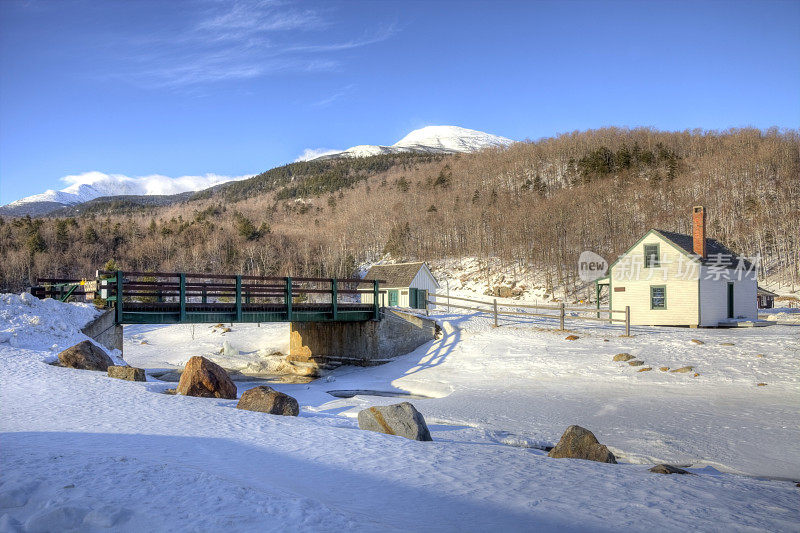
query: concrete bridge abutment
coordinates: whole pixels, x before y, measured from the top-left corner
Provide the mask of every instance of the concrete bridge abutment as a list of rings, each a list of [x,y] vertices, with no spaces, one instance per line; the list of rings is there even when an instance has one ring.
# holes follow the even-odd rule
[[[383,320],[360,322],[290,322],[290,345],[289,356],[291,360],[315,362],[319,364],[338,363],[367,366],[383,364],[398,356],[411,352],[420,346],[436,338],[437,328],[434,320],[397,310],[385,308],[381,310]]]
[[[115,323],[115,311],[112,309],[106,311],[81,329],[82,332],[109,350],[117,349],[123,352],[123,326]]]

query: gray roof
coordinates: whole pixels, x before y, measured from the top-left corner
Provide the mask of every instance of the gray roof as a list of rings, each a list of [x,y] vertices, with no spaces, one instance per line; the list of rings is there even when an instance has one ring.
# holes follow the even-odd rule
[[[365,280],[382,280],[381,286],[389,288],[404,287],[409,287],[417,274],[424,264],[423,262],[377,265],[372,266],[364,277]]]
[[[694,253],[694,249],[693,236],[685,234],[656,229],[655,231],[668,240],[691,255],[700,259],[702,264],[711,264],[736,268],[742,261],[742,266],[747,269],[751,268],[750,262],[741,257],[719,242],[713,239],[706,238],[706,258],[701,258]]]

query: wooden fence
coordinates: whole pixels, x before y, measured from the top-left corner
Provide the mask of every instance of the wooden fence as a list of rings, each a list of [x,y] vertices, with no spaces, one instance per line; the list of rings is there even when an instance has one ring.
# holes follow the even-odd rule
[[[597,321],[612,324],[624,324],[626,337],[630,335],[630,307],[626,306],[624,310],[598,309],[566,307],[564,303],[557,305],[538,305],[498,302],[497,298],[490,301],[436,294],[429,294],[427,303],[442,308],[452,308],[477,311],[492,315],[494,319],[494,327],[500,327],[499,318],[503,316],[558,318],[561,330],[565,329],[566,319]],[[480,307],[451,303],[451,300],[482,305],[487,307]],[[547,311],[556,311],[559,313],[539,313],[538,310]],[[578,316],[567,315],[567,312],[574,313],[582,313]],[[521,311],[517,309],[531,309],[535,311]],[[624,318],[614,318],[622,314]],[[513,308],[513,310],[507,310],[503,308]],[[584,316],[587,314],[595,316]]]

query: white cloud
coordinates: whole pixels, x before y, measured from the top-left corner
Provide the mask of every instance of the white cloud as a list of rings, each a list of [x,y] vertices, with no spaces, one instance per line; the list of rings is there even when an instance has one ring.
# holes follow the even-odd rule
[[[131,177],[120,174],[108,174],[96,171],[91,171],[80,174],[65,176],[60,180],[70,185],[61,191],[67,193],[77,193],[90,187],[96,190],[111,194],[164,195],[201,190],[224,182],[245,179],[253,175],[235,176],[226,176],[210,173],[200,176],[188,176],[173,177],[157,174],[135,177]]]
[[[321,108],[326,107],[347,95],[352,91],[355,86],[353,83],[342,88],[341,90],[310,104],[313,108]]]
[[[132,177],[121,174],[107,174],[96,170],[79,174],[64,176],[60,180],[68,186],[60,190],[49,190],[43,193],[27,197],[17,201],[23,203],[37,201],[52,201],[67,204],[73,204],[88,201],[99,197],[125,195],[169,195],[192,191],[199,191],[226,182],[240,180],[252,177],[252,175],[234,176],[227,176],[210,173],[203,175],[173,177],[157,174],[144,176]]]
[[[341,152],[341,150],[337,150],[322,148],[313,149],[311,148],[306,148],[302,154],[295,159],[295,162],[307,161],[321,156],[333,154]]]
[[[133,37],[109,36],[109,46],[118,48],[121,70],[108,76],[122,78],[149,88],[193,88],[201,84],[230,80],[244,80],[285,72],[314,72],[336,70],[342,64],[331,56],[339,52],[370,45],[389,39],[396,33],[395,26],[389,26],[347,41],[331,42],[329,29],[334,23],[328,9],[310,9],[272,0],[234,0],[210,3],[209,7],[175,22],[168,31],[161,30]]]

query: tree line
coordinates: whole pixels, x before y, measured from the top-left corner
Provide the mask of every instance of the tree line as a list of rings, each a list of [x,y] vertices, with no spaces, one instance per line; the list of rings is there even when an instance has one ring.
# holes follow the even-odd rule
[[[471,256],[542,274],[548,285],[572,290],[578,286],[576,264],[579,253],[590,249],[612,260],[651,228],[691,233],[691,206],[701,204],[709,210],[708,233],[739,253],[763,257],[759,277],[794,289],[798,284],[800,245],[797,230],[800,219],[800,135],[797,130],[743,128],[721,131],[666,132],[648,128],[604,128],[514,144],[509,149],[490,149],[478,153],[416,157],[406,154],[310,162],[274,169],[249,180],[211,189],[175,205],[90,213],[73,217],[0,220],[0,282],[3,290],[20,290],[39,277],[86,276],[112,258],[125,270],[236,272],[266,275],[350,276],[358,264],[390,256],[398,260],[427,260]]]

